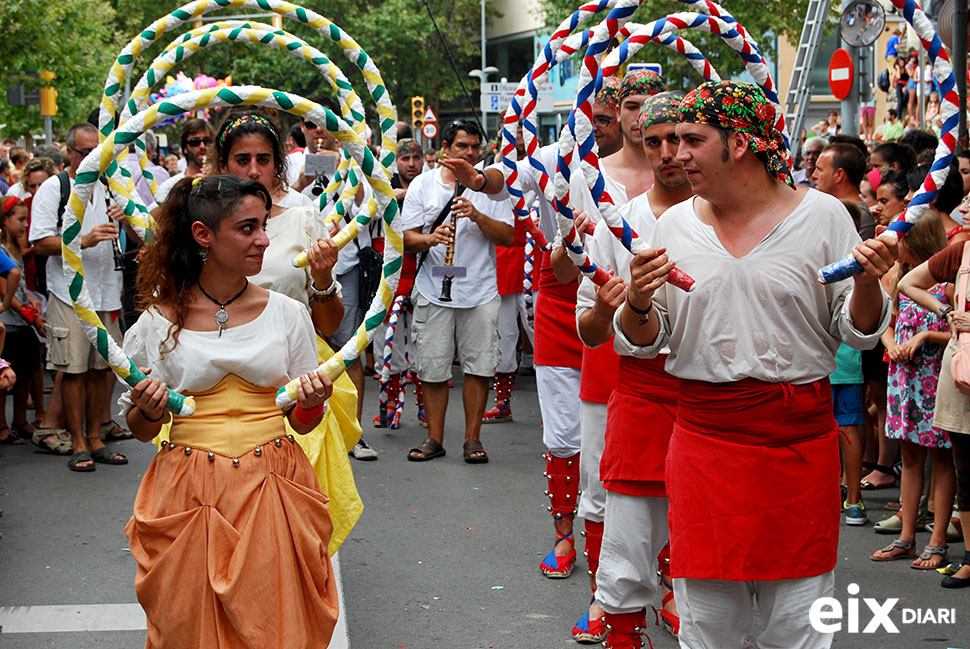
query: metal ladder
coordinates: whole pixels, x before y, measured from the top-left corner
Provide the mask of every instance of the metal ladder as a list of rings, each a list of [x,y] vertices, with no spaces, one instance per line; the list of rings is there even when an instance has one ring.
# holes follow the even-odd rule
[[[785,104],[785,121],[788,126],[792,147],[797,146],[806,112],[812,93],[812,73],[816,64],[818,51],[822,38],[831,2],[827,0],[811,0],[803,28]]]

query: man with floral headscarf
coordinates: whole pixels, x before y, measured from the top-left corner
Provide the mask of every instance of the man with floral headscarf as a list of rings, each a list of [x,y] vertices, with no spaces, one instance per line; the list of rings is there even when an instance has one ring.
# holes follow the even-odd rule
[[[829,647],[833,637],[811,627],[808,613],[814,600],[833,593],[839,522],[839,450],[828,377],[835,368],[834,355],[841,341],[860,350],[874,345],[890,320],[889,302],[878,281],[894,264],[896,248],[878,240],[861,241],[840,202],[827,194],[793,185],[784,138],[775,127],[776,109],[757,86],[743,83],[709,81],[687,95],[679,108],[679,159],[697,196],[668,210],[656,224],[648,248],[633,259],[627,301],[614,315],[615,347],[623,354],[652,359],[669,346],[665,369],[681,381],[678,408],[665,466],[669,513],[672,577],[681,615],[680,646],[737,649],[751,646],[752,601],[757,601],[765,629],[758,641],[761,647],[808,649]],[[822,286],[813,271],[851,253],[865,271],[856,278]],[[666,285],[667,274],[675,264],[697,280],[690,294]],[[762,476],[770,466],[773,480],[767,489]]]
[[[605,611],[606,646],[619,649],[639,640],[637,627],[645,627],[645,610],[659,604],[657,576],[659,555],[667,540],[667,503],[663,482],[664,459],[676,409],[678,380],[663,370],[666,354],[660,354],[655,360],[619,356],[616,382],[608,403],[603,444],[583,446],[583,462],[592,461],[605,490],[604,527],[600,568],[596,578],[596,608]],[[650,97],[644,102],[637,122],[643,148],[656,180],[653,188],[620,208],[620,213],[641,238],[649,238],[657,218],[672,206],[688,199],[693,194],[682,165],[676,158],[679,140],[675,132],[683,92],[666,92]],[[598,289],[589,278],[582,278],[577,300],[577,329],[587,347],[612,349],[613,314],[624,302],[632,255],[607,228],[601,227],[587,240],[589,255],[598,266],[615,274],[612,279]],[[666,591],[660,613],[665,625],[675,635],[679,627],[669,580],[665,578]],[[665,575],[669,573],[661,556],[660,571]],[[594,610],[590,630],[596,627]]]

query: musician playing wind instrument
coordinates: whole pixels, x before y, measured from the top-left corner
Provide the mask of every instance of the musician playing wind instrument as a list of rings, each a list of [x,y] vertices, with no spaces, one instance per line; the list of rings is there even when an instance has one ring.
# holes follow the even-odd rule
[[[402,208],[402,223],[405,250],[418,253],[419,265],[412,298],[414,305],[413,338],[418,376],[423,383],[429,437],[409,453],[408,460],[425,461],[444,455],[443,438],[451,365],[457,347],[464,375],[463,399],[466,418],[465,427],[464,460],[470,463],[483,463],[489,460],[479,440],[480,427],[491,379],[499,362],[498,315],[500,301],[496,280],[495,245],[511,245],[514,237],[512,208],[507,201],[496,202],[479,192],[487,181],[483,173],[478,176],[479,184],[463,187],[448,168],[440,166],[412,180]],[[441,135],[445,155],[476,164],[483,137],[476,121],[460,120],[448,125]],[[452,276],[449,302],[441,300],[443,278]],[[447,248],[453,244],[452,269],[444,274]]]

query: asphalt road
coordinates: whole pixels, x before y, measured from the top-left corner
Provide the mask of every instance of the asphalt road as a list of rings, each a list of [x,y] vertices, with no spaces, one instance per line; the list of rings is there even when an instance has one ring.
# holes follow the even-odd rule
[[[515,422],[483,427],[483,442],[492,459],[488,465],[466,465],[461,458],[460,380],[452,390],[445,444],[448,456],[426,463],[406,462],[406,451],[424,438],[425,430],[418,426],[411,394],[400,431],[365,428],[366,439],[380,452],[379,462],[353,463],[365,507],[361,521],[339,554],[350,646],[369,649],[518,649],[575,647],[568,632],[587,604],[588,588],[584,568],[565,580],[544,580],[536,566],[554,539],[545,500],[540,425],[533,378],[520,376],[513,404]],[[0,592],[0,623],[6,618],[8,628],[0,632],[0,649],[103,647],[112,649],[144,647],[143,630],[94,631],[98,628],[135,628],[139,616],[132,584],[135,569],[123,532],[139,480],[152,457],[154,448],[131,440],[111,445],[132,459],[127,467],[101,466],[92,475],[68,472],[65,460],[41,453],[31,446],[0,446]],[[836,598],[849,611],[848,584],[859,584],[860,632],[873,617],[863,597],[882,607],[888,598],[900,598],[888,615],[900,632],[848,633],[848,619],[833,644],[840,649],[970,648],[970,590],[948,591],[938,587],[940,575],[910,569],[907,561],[878,565],[866,557],[893,538],[873,534],[870,526],[842,529]],[[950,611],[956,623],[903,623],[903,608]],[[899,493],[895,489],[874,492],[866,501],[872,521],[887,515],[883,505]],[[673,649],[678,643],[657,627],[649,633],[656,649]],[[376,413],[376,382],[367,384],[365,422]],[[29,610],[28,632],[10,633],[10,619]],[[950,545],[953,557],[962,556],[962,543]],[[765,562],[772,560],[772,548],[763,548]],[[917,535],[920,547],[929,541],[926,533]],[[764,477],[770,490],[770,469]]]

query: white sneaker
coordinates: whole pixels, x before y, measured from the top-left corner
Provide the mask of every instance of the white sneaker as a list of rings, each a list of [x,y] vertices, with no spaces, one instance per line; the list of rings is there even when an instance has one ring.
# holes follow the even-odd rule
[[[378,453],[373,449],[361,438],[359,441],[351,451],[350,455],[356,459],[362,461],[369,461],[378,460]]]

